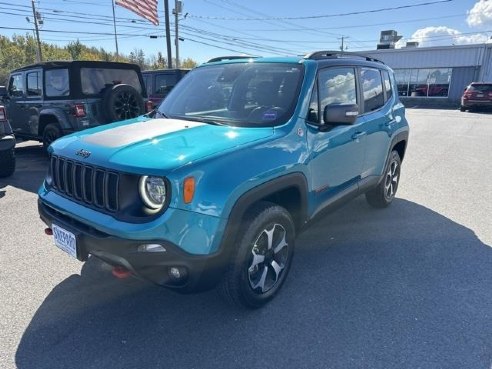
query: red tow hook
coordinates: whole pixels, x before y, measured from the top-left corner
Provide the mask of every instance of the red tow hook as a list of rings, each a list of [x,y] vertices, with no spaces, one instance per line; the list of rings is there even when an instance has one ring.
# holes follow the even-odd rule
[[[112,269],[112,275],[119,279],[124,279],[130,276],[131,275],[131,271],[121,266],[114,266]]]
[[[49,236],[53,235],[53,232],[51,228],[45,228],[44,233],[45,231],[45,234]]]

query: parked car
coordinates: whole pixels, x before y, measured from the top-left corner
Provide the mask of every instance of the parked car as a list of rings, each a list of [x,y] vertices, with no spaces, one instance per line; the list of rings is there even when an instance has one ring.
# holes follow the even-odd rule
[[[91,61],[62,61],[58,62],[46,62],[27,66],[11,72],[6,94],[2,98],[7,110],[13,130],[18,138],[42,141],[45,148],[58,138],[66,134],[107,123],[139,116],[144,113],[144,100],[146,93],[140,69],[137,65],[126,63]]]
[[[157,107],[160,103],[168,94],[177,83],[180,80],[189,72],[189,69],[161,69],[159,70],[150,70],[142,72],[143,77],[146,88],[148,98],[152,103],[152,107]]]
[[[461,99],[461,104],[460,109],[463,113],[466,110],[472,110],[482,108],[492,108],[492,83],[473,82],[465,89]]]
[[[16,161],[15,158],[15,139],[7,117],[6,111],[4,107],[0,105],[0,178],[7,177],[13,174],[15,170]]]
[[[158,284],[180,291],[197,291],[219,285],[219,289],[229,301],[252,308],[260,307],[273,298],[281,288],[288,274],[294,254],[295,237],[316,217],[363,193],[369,204],[377,208],[388,207],[395,198],[408,139],[409,130],[404,107],[398,97],[393,71],[383,63],[373,58],[322,51],[301,57],[216,59],[190,71],[170,93],[156,111],[145,116],[96,128],[58,140],[50,147],[50,169],[39,191],[39,214],[48,227],[44,232],[53,234],[55,245],[82,262],[92,255],[112,265],[114,274],[123,277],[131,273]]]

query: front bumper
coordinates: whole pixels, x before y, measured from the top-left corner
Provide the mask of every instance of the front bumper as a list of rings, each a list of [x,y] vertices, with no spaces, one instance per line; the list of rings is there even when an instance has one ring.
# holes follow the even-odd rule
[[[64,215],[42,201],[38,199],[38,208],[41,219],[50,227],[55,224],[75,234],[77,242],[77,258],[81,261],[86,261],[89,255],[93,255],[114,266],[121,266],[127,269],[137,276],[162,286],[185,292],[195,292],[212,288],[218,283],[226,266],[227,257],[224,248],[210,255],[195,255],[186,252],[171,242],[161,239],[133,240],[116,237],[99,231],[89,226]],[[146,244],[161,244],[166,251],[160,252],[141,252],[138,247]],[[179,268],[182,277],[178,278],[170,272],[170,268]]]

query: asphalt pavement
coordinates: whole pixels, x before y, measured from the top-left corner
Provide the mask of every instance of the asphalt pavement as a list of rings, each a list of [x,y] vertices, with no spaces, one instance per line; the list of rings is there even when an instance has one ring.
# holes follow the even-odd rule
[[[462,112],[450,110],[407,109],[407,116],[411,125],[410,143],[403,164],[397,199],[388,209],[374,210],[360,197],[333,213],[319,220],[298,237],[293,267],[281,293],[269,304],[260,310],[248,311],[231,307],[218,298],[215,290],[195,295],[181,295],[134,279],[116,280],[106,265],[92,258],[83,265],[54,246],[52,239],[43,233],[44,225],[38,217],[36,191],[45,174],[48,162],[40,145],[34,142],[20,143],[17,147],[18,171],[9,179],[0,179],[0,368],[42,369],[73,368],[330,368],[492,369],[492,114]]]

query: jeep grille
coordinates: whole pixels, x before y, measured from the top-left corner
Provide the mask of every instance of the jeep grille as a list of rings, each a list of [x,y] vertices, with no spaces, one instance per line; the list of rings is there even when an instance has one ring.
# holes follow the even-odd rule
[[[119,175],[116,173],[56,156],[51,156],[50,169],[52,180],[52,186],[56,191],[65,196],[96,208],[105,209],[110,212],[114,212],[118,211]]]

